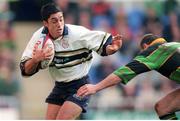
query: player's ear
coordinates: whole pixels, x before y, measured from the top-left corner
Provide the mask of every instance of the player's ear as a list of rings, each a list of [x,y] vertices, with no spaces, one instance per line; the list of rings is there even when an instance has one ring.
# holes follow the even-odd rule
[[[142,47],[144,47],[141,49],[145,50],[144,49],[148,48],[148,44],[144,43]]]
[[[43,19],[43,24],[46,28],[48,26],[48,22],[44,20]]]

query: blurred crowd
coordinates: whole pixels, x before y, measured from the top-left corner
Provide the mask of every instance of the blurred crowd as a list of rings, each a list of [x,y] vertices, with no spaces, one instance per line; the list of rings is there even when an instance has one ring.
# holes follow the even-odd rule
[[[146,1],[134,0],[129,1],[121,0],[117,1],[99,0],[54,0],[60,7],[63,10],[65,18],[65,23],[81,25],[93,30],[103,30],[112,33],[113,35],[118,33],[123,36],[123,45],[119,52],[109,57],[105,57],[103,58],[94,53],[95,55],[93,66],[90,72],[90,75],[92,83],[96,83],[102,80],[120,66],[124,65],[129,62],[139,51],[139,43],[143,35],[147,33],[152,33],[164,37],[169,42],[176,41],[180,42],[180,2],[177,0],[150,0]],[[171,90],[178,86],[173,82],[153,71],[140,75],[129,82],[127,86],[119,85],[105,90],[92,97],[90,104],[90,109],[101,110],[115,109],[118,110],[141,110],[145,111],[152,110],[154,105],[157,100],[166,94]],[[0,2],[0,72],[0,97],[5,95],[8,96],[16,96],[19,90],[19,81],[17,77],[15,66],[15,60],[16,46],[15,41],[16,37],[13,28],[13,21],[15,16],[9,8],[8,2],[4,1]],[[0,102],[0,108],[1,106],[1,100]]]
[[[15,59],[16,48],[15,41],[15,33],[13,30],[12,24],[13,20],[13,13],[9,10],[9,6],[7,1],[0,1],[0,110],[0,119],[3,119],[3,109],[8,109],[15,108],[17,105],[17,101],[16,103],[17,96],[19,89],[19,79],[17,78]]]
[[[14,30],[13,29],[13,14],[9,9],[8,2],[2,1],[0,3],[0,95],[16,95],[16,94],[18,90],[18,82],[15,65],[15,60],[16,48],[15,39],[16,39]]]

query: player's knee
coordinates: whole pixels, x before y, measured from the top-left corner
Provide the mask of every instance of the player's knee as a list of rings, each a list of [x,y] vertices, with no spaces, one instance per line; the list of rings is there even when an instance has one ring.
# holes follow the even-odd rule
[[[156,112],[159,113],[161,109],[161,108],[160,104],[161,106],[160,102],[157,102],[154,107]]]
[[[169,109],[168,109],[167,105],[164,105],[166,104],[160,101],[156,103],[154,108],[155,108],[156,113],[159,115],[163,115],[169,113]]]

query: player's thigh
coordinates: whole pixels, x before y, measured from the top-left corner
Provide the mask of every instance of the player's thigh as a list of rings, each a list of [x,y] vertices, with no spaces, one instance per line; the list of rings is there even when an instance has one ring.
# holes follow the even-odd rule
[[[56,119],[68,120],[72,120],[77,118],[81,113],[82,112],[82,108],[78,105],[70,101],[65,101],[63,105],[62,105],[60,110],[59,111]]]
[[[158,102],[158,105],[161,105],[158,107],[168,113],[174,112],[180,110],[180,88],[177,89],[173,91],[168,94]]]
[[[59,111],[61,107],[62,106],[48,103],[48,105],[46,115],[46,119],[49,120],[55,120]]]

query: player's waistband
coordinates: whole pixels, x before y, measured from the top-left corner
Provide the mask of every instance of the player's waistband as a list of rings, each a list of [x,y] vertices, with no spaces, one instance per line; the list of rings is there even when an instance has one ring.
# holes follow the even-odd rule
[[[61,86],[65,86],[70,85],[82,83],[80,84],[84,83],[83,84],[89,83],[89,76],[87,75],[83,77],[82,78],[73,80],[69,82],[61,82],[55,81],[55,84]]]

